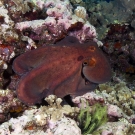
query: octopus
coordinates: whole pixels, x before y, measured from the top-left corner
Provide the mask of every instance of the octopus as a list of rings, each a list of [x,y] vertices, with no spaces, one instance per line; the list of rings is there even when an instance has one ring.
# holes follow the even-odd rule
[[[17,84],[16,89],[17,95],[19,99],[23,102],[28,105],[32,105],[41,102],[41,99],[51,94],[54,94],[59,97],[63,97],[67,95],[71,95],[71,97],[78,96],[94,90],[100,83],[105,83],[111,79],[111,68],[109,63],[107,59],[103,53],[99,48],[95,42],[89,41],[84,43],[80,43],[75,37],[68,36],[54,45],[43,46],[31,51],[28,51],[21,55],[16,58],[13,63],[13,68],[14,72],[20,76],[20,78]]]

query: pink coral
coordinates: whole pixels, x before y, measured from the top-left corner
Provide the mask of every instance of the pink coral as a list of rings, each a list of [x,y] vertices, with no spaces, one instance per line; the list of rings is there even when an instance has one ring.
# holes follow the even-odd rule
[[[107,108],[108,108],[108,112],[107,110],[109,116],[118,117],[118,118],[122,117],[123,113],[122,111],[118,106],[109,104]]]
[[[63,38],[68,34],[74,36],[78,38],[80,42],[82,42],[88,39],[91,39],[95,41],[96,36],[97,36],[95,28],[87,21],[85,21],[85,18],[81,18],[77,16],[77,15],[72,12],[73,8],[69,1],[69,0],[62,1],[58,0],[46,0],[43,4],[43,1],[42,0],[38,0],[36,3],[38,7],[42,10],[44,7],[46,9],[46,13],[47,15],[46,19],[20,22],[15,25],[15,28],[23,32],[29,29],[30,33],[28,36],[33,40],[36,41],[41,41],[45,43],[53,43]]]
[[[72,101],[79,107],[83,106],[81,105],[85,106],[87,101],[89,101],[87,102],[91,105],[93,105],[98,102],[100,103],[104,103],[104,100],[102,96],[98,95],[93,92],[88,92],[90,93],[87,93],[82,96],[75,97]]]

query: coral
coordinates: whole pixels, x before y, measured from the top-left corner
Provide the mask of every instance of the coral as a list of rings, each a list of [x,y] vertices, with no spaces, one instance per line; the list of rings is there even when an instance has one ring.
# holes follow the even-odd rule
[[[93,109],[92,109],[91,105],[96,105],[96,103],[102,103],[102,106],[107,108],[107,123],[101,126],[95,130],[96,131],[91,134],[96,134],[108,135],[113,134],[120,135],[126,135],[124,134],[132,135],[135,133],[134,126],[134,121],[135,117],[134,112],[134,104],[135,106],[134,98],[135,92],[128,88],[124,82],[120,82],[120,83],[113,85],[115,84],[111,83],[103,84],[99,85],[99,90],[96,90],[95,93],[93,92],[88,93],[82,96],[76,97],[73,101],[80,109],[83,108],[85,108],[80,111],[80,113],[79,117],[81,118],[83,125],[87,127],[87,122],[91,121],[92,119],[91,115],[90,115]],[[84,120],[88,121],[85,123],[83,123],[83,119]],[[90,106],[89,107],[87,103],[89,103]],[[83,115],[84,114],[85,117],[82,117]]]
[[[51,134],[56,135],[63,135],[68,134],[81,135],[81,131],[78,127],[75,121],[69,117],[74,117],[78,114],[79,110],[79,108],[75,107],[71,107],[68,105],[60,106],[62,100],[53,95],[51,95],[45,99],[47,101],[49,105],[47,106],[42,106],[39,108],[32,106],[34,107],[30,109],[23,112],[22,116],[15,118],[10,119],[8,122],[3,123],[0,127],[0,131],[1,135],[5,135],[6,134],[10,135],[17,134],[24,135],[28,134],[32,135],[43,134],[47,135]]]
[[[130,116],[133,115],[135,110],[134,111],[135,107],[135,102],[134,98],[135,92],[127,87],[126,84],[127,83],[122,82],[120,83],[114,85],[114,86],[107,84],[103,84],[99,85],[100,91],[101,93],[99,94],[103,95],[104,98],[106,102],[110,103],[108,104],[112,104],[116,105],[123,110],[124,113],[128,115],[126,116]]]
[[[78,106],[80,109],[83,105],[84,107],[84,102],[86,104],[87,101],[91,106],[95,104],[96,103],[104,103],[104,98],[99,94],[94,93],[96,92],[90,92],[83,95],[84,96],[79,96],[72,99],[72,100],[76,106]],[[83,102],[80,101],[84,100],[83,101]]]
[[[18,35],[14,29],[14,23],[11,19],[8,14],[8,10],[6,9],[4,5],[2,5],[1,7],[0,5],[1,14],[0,12],[1,19],[3,16],[3,18],[0,24],[0,32],[1,30],[0,37],[0,44],[2,44],[4,42],[9,42],[11,44],[10,42],[13,42],[17,40],[18,39]]]
[[[70,3],[78,4],[84,2],[81,0],[69,0],[72,2]]]
[[[4,70],[8,68],[8,65],[13,57],[15,56],[15,47],[12,45],[14,44],[17,39],[18,41],[18,34],[15,32],[14,27],[14,23],[11,19],[8,14],[8,10],[5,7],[1,1],[0,9],[1,13],[0,11],[0,32],[1,30],[0,35],[0,75],[1,81],[0,79],[1,85],[2,86],[3,86],[5,82],[4,78],[3,77]],[[0,88],[2,88],[1,86]]]
[[[46,114],[50,116],[50,119],[52,119],[52,121],[58,120],[60,118],[64,115],[69,115],[67,116],[75,117],[78,113],[80,109],[76,107],[72,107],[68,105],[61,106],[62,99],[61,98],[57,98],[55,95],[51,95],[46,98],[45,99],[49,104],[51,106],[47,107],[43,107],[45,108],[45,112],[48,113]]]
[[[124,114],[122,110],[116,105],[110,104],[108,104],[107,107],[107,113],[109,117],[113,117],[122,118],[120,117],[124,116]]]
[[[95,130],[101,126],[101,125],[106,123],[107,121],[107,107],[105,106],[101,106],[100,104],[96,104],[92,106],[90,106],[87,104],[88,105],[84,108],[80,108],[80,112],[78,116],[79,125],[82,130],[82,134],[85,135],[95,132],[97,131]],[[91,113],[90,111],[91,109]]]
[[[73,119],[64,117],[60,119],[56,124],[57,125],[59,125],[53,129],[51,129],[51,132],[55,135],[67,135],[68,134],[81,135],[81,131],[78,127],[76,123]]]
[[[4,122],[10,118],[11,113],[19,113],[25,110],[26,106],[21,103],[16,97],[15,92],[14,92],[10,90],[0,90],[0,115],[1,113],[0,118],[0,123]]]
[[[115,0],[108,2],[104,0],[99,1],[91,0],[86,1],[82,4],[83,3],[76,3],[71,1],[75,7],[78,6],[84,6],[86,8],[88,15],[89,18],[87,19],[89,20],[91,24],[95,26],[98,34],[98,39],[102,40],[106,34],[106,33],[108,30],[108,25],[111,24],[131,24],[132,27],[135,27],[134,24],[134,9],[135,9],[133,0],[129,1],[131,2],[124,0],[125,1],[119,0]]]
[[[82,29],[70,32],[69,35],[72,36],[76,36],[74,37],[79,38],[77,39],[81,42],[83,42],[87,40],[92,39],[97,42],[95,39],[96,37],[96,30],[95,32],[93,28],[94,28],[91,24],[90,26],[88,21],[85,21],[87,22],[83,25]]]
[[[103,49],[106,53],[109,60],[112,68],[115,73],[114,73],[115,78],[120,78],[125,80],[122,80],[127,82],[127,85],[132,85],[132,87],[135,87],[135,83],[133,83],[134,79],[135,69],[135,55],[134,51],[135,45],[135,35],[133,31],[132,30],[131,26],[126,24],[120,25],[122,24],[110,24],[112,25],[108,25],[109,30],[106,35],[106,36],[103,41],[102,39],[103,45]]]
[[[20,0],[12,0],[15,4],[16,6],[15,7],[16,11],[21,11],[24,15],[25,13],[30,11],[30,7],[28,6],[28,2],[25,0],[26,1]]]
[[[96,38],[97,35],[95,29],[89,22],[84,20],[86,16],[85,10],[81,8],[82,11],[78,11],[82,13],[81,17],[76,16],[72,11],[73,8],[68,0],[64,1],[54,0],[56,1],[50,1],[48,0],[44,1],[41,0],[34,2],[36,6],[40,8],[40,10],[43,10],[45,7],[46,11],[47,17],[44,19],[29,21],[20,22],[15,25],[16,29],[20,30],[23,33],[28,30],[29,31],[29,35],[28,35],[32,40],[36,41],[40,41],[40,40],[45,43],[53,43],[60,39],[61,39],[66,36],[65,35],[70,34],[76,37],[82,42],[88,39],[92,39]],[[76,15],[78,10],[76,8]],[[83,31],[82,33],[81,35],[81,31]]]
[[[105,125],[101,126],[102,128],[99,127],[95,132],[95,134],[101,133],[104,135],[114,134],[116,133],[119,135],[121,132],[121,135],[127,134],[131,134],[131,135],[135,132],[133,127],[135,126],[133,124],[135,119],[134,110],[135,112],[134,107],[135,103],[134,98],[135,92],[127,87],[125,82],[119,82],[118,84],[114,84],[114,82],[110,82],[108,83],[99,85],[99,90],[96,90],[95,93],[93,92],[88,93],[82,96],[77,97],[73,99],[73,102],[80,108],[85,107],[82,111],[81,117],[83,113],[87,114],[85,118],[81,118],[85,120],[87,116],[88,121],[90,121],[89,113],[86,113],[88,110],[90,113],[92,110],[91,108],[87,109],[88,104],[87,104],[88,102],[91,107],[91,105],[95,105],[97,103],[102,103],[102,105],[107,107],[107,115],[108,121]],[[112,130],[112,128],[110,128],[110,124],[114,129],[116,130]],[[127,121],[125,125],[124,121]],[[120,126],[115,126],[118,124]]]
[[[13,46],[0,44],[0,69],[7,69],[8,65],[6,64],[15,56],[14,47]]]
[[[97,133],[99,129],[99,132],[102,131],[102,135],[112,135],[110,134],[115,135],[134,135],[135,133],[135,129],[134,131],[135,125],[134,124],[130,124],[126,119],[122,119],[118,122],[108,122],[99,128],[97,131]]]
[[[135,7],[134,0],[127,0],[129,1],[125,0],[118,0],[117,2],[122,6],[128,11],[128,10],[131,11],[135,9]]]
[[[77,7],[74,11],[75,15],[79,17],[79,18],[86,19],[87,15],[86,10],[84,7],[78,6]]]

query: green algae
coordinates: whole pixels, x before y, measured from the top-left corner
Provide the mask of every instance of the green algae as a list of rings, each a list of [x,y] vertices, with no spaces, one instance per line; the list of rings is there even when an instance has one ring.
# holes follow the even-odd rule
[[[92,106],[88,106],[90,105],[87,103],[85,108],[82,107],[78,116],[79,127],[81,128],[82,132],[83,135],[91,134],[92,133],[93,135],[97,135],[97,134],[102,131],[98,130],[100,131],[96,131],[99,127],[107,122],[107,107],[102,105],[98,103]],[[90,111],[91,110],[93,111]]]

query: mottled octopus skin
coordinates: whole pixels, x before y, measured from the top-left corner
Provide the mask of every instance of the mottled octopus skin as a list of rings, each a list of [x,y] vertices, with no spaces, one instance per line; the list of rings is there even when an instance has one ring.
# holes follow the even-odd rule
[[[48,96],[46,95],[54,94],[59,97],[63,97],[69,94],[73,96],[81,95],[85,93],[95,89],[99,83],[104,83],[109,80],[110,80],[111,76],[111,69],[107,59],[106,58],[95,42],[91,41],[82,44],[78,42],[76,38],[69,36],[54,45],[45,46],[25,53],[16,58],[13,63],[13,69],[17,74],[21,76],[21,78],[18,83],[16,89],[18,97],[20,100],[28,105],[32,105],[41,101],[42,98]]]

